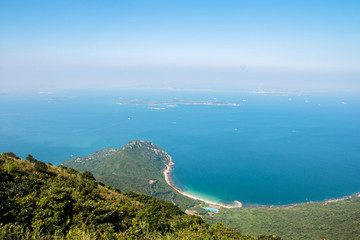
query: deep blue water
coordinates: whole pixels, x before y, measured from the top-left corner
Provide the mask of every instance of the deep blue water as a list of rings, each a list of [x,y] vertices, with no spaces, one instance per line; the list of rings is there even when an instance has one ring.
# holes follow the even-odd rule
[[[28,153],[45,162],[50,162],[56,165],[73,156],[84,156],[106,147],[119,148],[132,139],[142,139],[152,141],[170,154],[175,162],[173,177],[176,184],[187,191],[213,200],[225,202],[237,200],[249,205],[256,204],[277,205],[337,198],[360,191],[360,97],[339,95],[265,96],[254,94],[242,94],[174,92],[112,92],[104,93],[86,92],[71,92],[50,95],[42,94],[17,93],[0,95],[0,152],[13,152],[22,157],[26,157]],[[181,105],[163,110],[154,110],[144,106],[117,105],[113,104],[123,99],[136,99],[161,101],[174,99],[189,100],[211,100],[216,97],[220,101],[241,103],[241,107],[219,106]]]

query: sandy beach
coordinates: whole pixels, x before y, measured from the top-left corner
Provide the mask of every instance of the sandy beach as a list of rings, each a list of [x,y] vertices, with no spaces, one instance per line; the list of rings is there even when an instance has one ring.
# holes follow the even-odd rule
[[[209,204],[218,206],[226,208],[240,208],[242,207],[242,203],[239,201],[235,201],[233,202],[237,205],[227,205],[209,201],[193,195],[187,193],[183,191],[176,187],[171,178],[172,167],[174,164],[174,163],[170,155],[167,154],[169,162],[166,164],[166,168],[163,173],[164,173],[165,181],[166,179],[167,184],[177,191],[179,193],[190,198],[202,201]]]

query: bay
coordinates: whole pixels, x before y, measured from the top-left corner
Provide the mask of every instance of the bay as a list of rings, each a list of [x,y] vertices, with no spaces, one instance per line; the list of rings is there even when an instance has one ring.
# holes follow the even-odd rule
[[[175,184],[186,191],[210,200],[223,202],[240,201],[247,205],[280,205],[337,198],[360,191],[360,112],[360,98],[355,95],[344,94],[312,95],[296,95],[282,96],[242,93],[152,91],[65,92],[52,93],[8,93],[0,95],[0,152],[11,151],[24,158],[29,153],[39,160],[57,165],[69,158],[87,155],[106,147],[119,148],[132,139],[142,139],[152,141],[170,154],[175,162],[173,177]],[[146,105],[120,105],[114,103],[134,99],[157,102],[177,102],[181,100],[193,102],[204,101],[239,103],[241,106],[228,106],[179,104],[175,107],[164,105],[164,110],[154,109]]]

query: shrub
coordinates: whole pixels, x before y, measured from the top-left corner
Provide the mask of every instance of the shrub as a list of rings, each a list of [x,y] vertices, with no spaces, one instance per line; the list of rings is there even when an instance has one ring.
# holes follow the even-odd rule
[[[106,185],[102,182],[97,182],[99,185],[104,187]]]
[[[40,172],[46,172],[48,168],[48,167],[44,162],[38,161],[36,161],[34,166],[35,170],[39,171]]]
[[[32,155],[28,154],[28,157],[27,155],[26,160],[28,160],[30,162],[37,162],[37,158],[36,160]]]
[[[8,167],[8,173],[12,173],[16,171],[17,171],[18,168],[17,165],[16,165],[13,163],[11,163]]]
[[[59,165],[58,167],[63,170],[67,170],[68,168],[67,167],[63,165]]]
[[[92,181],[96,181],[96,180],[92,173],[88,171],[86,171],[82,173],[82,178],[87,179]]]
[[[69,230],[71,222],[72,217],[74,213],[73,209],[75,201],[72,196],[73,189],[65,188],[62,186],[53,185],[46,190],[41,192],[39,200],[36,203],[37,207],[34,212],[34,216],[32,220],[32,227],[35,228],[42,229],[52,234],[56,231],[64,233]]]
[[[4,156],[11,157],[16,159],[20,159],[20,157],[19,157],[12,152],[3,153],[6,155]]]
[[[28,232],[24,227],[20,225],[16,225],[12,223],[6,224],[1,223],[0,226],[0,238],[3,239],[21,239],[20,235],[21,236],[23,236]]]
[[[68,168],[67,170],[66,168],[66,172],[70,174],[78,174],[79,172],[79,171],[72,168]]]

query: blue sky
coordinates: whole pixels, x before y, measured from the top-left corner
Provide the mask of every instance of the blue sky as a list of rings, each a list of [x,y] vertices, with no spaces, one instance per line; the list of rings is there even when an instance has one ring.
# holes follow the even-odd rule
[[[0,82],[3,89],[81,89],[120,88],[166,89],[255,90],[307,91],[360,91],[360,1],[310,1],[306,0],[280,1],[265,0],[231,1],[185,1],[117,1],[113,0],[103,1],[32,1],[0,0]]]

